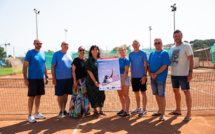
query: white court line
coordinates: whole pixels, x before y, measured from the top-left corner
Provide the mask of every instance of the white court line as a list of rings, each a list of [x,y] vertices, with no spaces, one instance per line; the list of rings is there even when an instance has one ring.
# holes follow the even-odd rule
[[[213,96],[215,96],[215,95],[212,94],[199,89],[192,88],[190,89],[194,89],[206,94]]]
[[[80,123],[82,119],[81,118],[78,122],[78,123],[75,128],[75,129],[72,134],[76,134],[79,127]]]

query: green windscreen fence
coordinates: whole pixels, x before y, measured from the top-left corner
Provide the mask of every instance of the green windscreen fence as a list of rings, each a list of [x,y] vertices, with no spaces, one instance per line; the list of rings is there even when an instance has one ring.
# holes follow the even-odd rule
[[[112,57],[119,56],[118,52],[117,50],[113,51],[114,50],[110,51],[106,50],[108,51],[101,51],[101,57],[103,58],[108,57]],[[50,70],[51,68],[51,63],[54,52],[46,52],[46,61],[47,69]],[[143,49],[143,52],[144,50],[147,54],[147,56],[148,58],[151,52],[155,51],[155,49],[150,49],[152,50],[148,49]],[[73,59],[79,56],[79,55],[78,51],[77,53],[72,53],[71,52]],[[87,50],[85,53],[85,57],[88,58],[88,56],[89,52]],[[127,50],[127,52],[128,54],[134,50]],[[171,49],[165,49],[169,54],[170,50]]]
[[[213,46],[211,46],[211,51],[212,59],[212,63],[215,63],[215,45]]]

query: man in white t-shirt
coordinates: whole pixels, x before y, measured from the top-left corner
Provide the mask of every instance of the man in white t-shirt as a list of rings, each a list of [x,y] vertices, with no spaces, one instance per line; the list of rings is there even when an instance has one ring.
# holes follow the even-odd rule
[[[190,91],[189,81],[190,82],[192,78],[193,68],[193,52],[191,47],[189,44],[182,42],[182,40],[183,36],[181,31],[180,30],[176,30],[173,35],[173,37],[175,41],[175,45],[171,48],[170,53],[170,58],[172,67],[171,70],[171,74],[172,86],[174,91],[176,103],[176,110],[168,114],[177,115],[181,115],[181,96],[179,90],[179,86],[183,90],[186,98],[187,110],[187,114],[184,119],[184,121],[188,121],[191,120],[191,111],[192,101]]]

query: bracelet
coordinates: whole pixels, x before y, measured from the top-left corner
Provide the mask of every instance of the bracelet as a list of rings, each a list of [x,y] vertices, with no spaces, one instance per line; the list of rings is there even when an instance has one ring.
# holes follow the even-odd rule
[[[189,70],[189,72],[194,72],[191,70]]]

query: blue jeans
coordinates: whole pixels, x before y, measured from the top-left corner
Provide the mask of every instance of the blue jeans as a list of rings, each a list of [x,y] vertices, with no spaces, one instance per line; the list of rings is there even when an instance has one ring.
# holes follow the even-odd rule
[[[157,95],[161,97],[165,97],[165,91],[166,81],[162,81],[154,79],[155,80],[151,79],[151,86],[153,94],[153,95]]]

